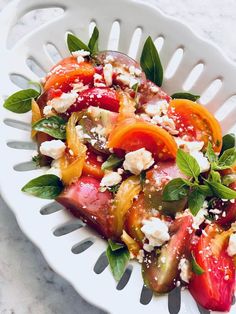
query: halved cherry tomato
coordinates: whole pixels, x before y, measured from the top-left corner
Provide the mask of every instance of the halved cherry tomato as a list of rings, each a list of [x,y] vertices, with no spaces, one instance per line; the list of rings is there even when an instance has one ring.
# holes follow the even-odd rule
[[[110,209],[110,203],[112,199],[112,194],[108,191],[100,192],[100,181],[94,178],[87,176],[83,176],[67,187],[64,190],[57,199],[57,201],[71,211],[73,215],[84,220],[86,223],[96,229],[99,233],[107,238],[110,238],[112,234],[110,227],[110,219],[111,219],[109,211]]]
[[[181,256],[189,254],[189,244],[192,237],[192,217],[189,215],[177,219],[171,224],[169,230],[171,237],[168,243],[162,247],[159,256],[155,250],[150,253],[146,253],[142,267],[143,275],[145,284],[153,290],[158,293],[165,293],[170,291],[175,288],[178,279],[179,273],[178,267]]]
[[[85,84],[87,84],[93,80],[93,76],[95,72],[94,66],[91,63],[87,62],[83,62],[78,64],[77,59],[73,57],[69,57],[62,60],[53,67],[46,78],[46,82],[44,85],[44,89],[47,90],[51,87],[59,87],[61,84],[73,82],[77,78]]]
[[[201,105],[195,102],[189,100],[183,99],[175,99],[170,102],[170,106],[168,112],[168,116],[174,120],[176,128],[179,132],[179,136],[187,136],[189,140],[204,141],[206,147],[209,140],[212,144],[213,148],[215,152],[220,152],[222,145],[222,132],[221,127],[219,123],[211,113],[205,108]]]
[[[89,107],[90,106],[98,107],[115,112],[118,112],[119,108],[119,100],[117,94],[117,93],[114,89],[108,88],[101,88],[93,87],[95,88],[90,88],[80,92],[79,96],[74,104],[70,107],[68,111],[69,113],[77,111],[81,111],[81,110]]]
[[[108,142],[108,148],[117,148],[125,150],[127,152],[134,151],[144,147],[149,151],[153,153],[155,159],[160,160],[170,160],[175,158],[177,150],[177,146],[172,136],[168,132],[163,129],[159,127],[143,121],[138,119],[130,119],[126,119],[120,122],[112,131],[109,137]]]
[[[227,254],[226,249],[228,241],[221,241],[219,236],[221,232],[217,226],[208,226],[205,230],[207,234],[201,235],[197,244],[193,248],[192,252],[198,264],[204,271],[202,275],[193,274],[189,284],[189,289],[195,300],[205,308],[215,311],[229,311],[230,309],[235,289],[235,269],[232,257]],[[213,245],[217,235],[220,241],[216,245],[218,252],[215,251]]]
[[[97,159],[97,155],[90,150],[90,151],[87,152],[87,157],[84,164],[83,169],[83,174],[86,175],[90,175],[95,178],[100,179],[104,176],[104,172],[101,168],[103,161],[98,161]]]

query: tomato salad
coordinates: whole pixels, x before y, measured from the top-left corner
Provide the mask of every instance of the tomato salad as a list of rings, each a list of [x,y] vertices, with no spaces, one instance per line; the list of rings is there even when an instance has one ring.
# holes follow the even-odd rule
[[[163,71],[159,55],[152,40],[149,36],[144,45],[139,63],[122,53],[115,51],[98,51],[99,32],[96,26],[87,45],[71,33],[67,37],[67,45],[72,55],[58,62],[40,83],[40,90],[33,88],[16,92],[5,101],[4,108],[21,114],[32,110],[32,138],[38,143],[38,153],[32,158],[38,166],[48,167],[45,174],[26,183],[21,191],[43,198],[56,200],[75,216],[83,220],[108,241],[107,256],[114,279],[120,281],[130,259],[135,259],[141,264],[144,283],[156,293],[167,293],[180,285],[188,288],[195,300],[208,310],[229,311],[235,290],[236,244],[236,163],[235,138],[233,134],[222,135],[220,124],[208,110],[197,102],[199,96],[180,91],[171,96],[162,90]]]

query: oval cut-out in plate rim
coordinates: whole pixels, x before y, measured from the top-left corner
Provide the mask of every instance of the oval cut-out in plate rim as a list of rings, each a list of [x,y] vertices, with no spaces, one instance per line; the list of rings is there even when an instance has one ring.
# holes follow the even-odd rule
[[[18,172],[13,170],[10,158],[7,158],[6,163],[0,166],[0,170],[4,177],[9,176],[16,186],[11,187],[14,194],[14,200],[8,193],[9,187],[4,186],[5,180],[0,178],[2,193],[7,202],[16,214],[20,227],[36,245],[40,248],[51,267],[73,284],[80,294],[90,301],[104,309],[113,313],[129,312],[139,314],[149,313],[158,311],[163,314],[168,313],[168,297],[153,297],[148,304],[144,306],[139,301],[142,288],[142,281],[139,265],[133,264],[133,270],[129,280],[124,289],[118,290],[107,266],[98,276],[93,270],[95,263],[99,256],[105,249],[106,245],[101,239],[97,238],[95,244],[79,254],[72,254],[71,249],[76,242],[66,243],[67,239],[73,239],[72,232],[65,236],[55,237],[52,233],[53,228],[67,221],[64,215],[64,210],[57,210],[47,213],[39,209],[47,207],[48,202],[23,195],[19,191],[24,182],[33,176],[34,171]],[[73,25],[64,24],[60,22],[59,29],[64,26],[64,31],[71,29],[75,30],[77,34],[88,34],[88,29],[83,29],[84,25],[89,24],[92,20],[101,25],[99,18],[104,26],[109,31],[113,21],[119,21],[123,32],[119,36],[125,35],[125,27],[131,27],[134,31],[138,26],[142,30],[139,42],[143,42],[144,36],[150,35],[155,39],[161,36],[165,39],[161,51],[170,45],[167,29],[175,29],[184,34],[176,39],[181,40],[188,37],[188,43],[195,47],[197,54],[201,52],[197,48],[200,44],[205,54],[210,54],[213,62],[217,57],[223,68],[224,79],[222,88],[223,92],[226,84],[229,88],[225,100],[235,93],[235,86],[229,83],[231,76],[236,77],[235,66],[223,58],[218,50],[192,34],[189,29],[174,20],[160,13],[156,8],[126,0],[117,1],[113,0],[99,0],[100,7],[94,8],[94,0],[70,0],[66,1],[58,0],[44,0],[43,4],[63,3],[66,7],[67,22],[73,21]],[[16,5],[23,4],[17,8],[26,12],[28,7],[36,5],[34,0],[23,1],[13,1],[1,15],[3,27],[0,31],[3,40],[0,44],[0,51],[1,57],[5,49],[3,44],[9,21],[15,16]],[[7,137],[7,131],[10,126],[13,128],[18,119],[22,120],[21,124],[17,123],[19,133],[26,127],[29,120],[24,115],[20,116],[8,113],[1,108],[1,117],[8,123],[4,124],[0,120],[0,128],[4,131],[0,143],[0,150],[3,150],[6,141],[15,139]],[[14,68],[10,69],[11,63],[7,62],[5,69],[10,70],[3,75],[8,77],[0,87],[0,92],[5,95],[10,89],[7,84],[12,84],[11,89],[15,89],[9,78],[9,73],[30,74],[22,73]],[[89,5],[93,5],[96,16],[85,15],[93,11],[86,12],[79,18],[72,6],[76,6],[80,12]],[[63,52],[61,41],[58,46],[57,38],[50,33],[53,38],[53,43],[58,50]],[[182,46],[187,49],[189,44],[180,42],[169,51],[171,56],[175,48]],[[200,62],[206,62],[199,54],[197,59],[190,62],[191,66]],[[104,18],[104,5],[108,11],[107,20]],[[47,30],[42,26],[41,30],[46,39]],[[186,305],[193,298],[180,301]],[[183,84],[185,78],[178,77],[179,83]],[[212,79],[218,77],[218,73],[212,73]],[[27,57],[34,56],[29,49]],[[33,40],[38,41],[41,37],[37,35]],[[0,62],[6,62],[6,58],[0,58]],[[93,294],[91,294],[91,281],[93,285]],[[30,37],[25,36],[25,44]],[[170,27],[162,29],[167,23]],[[25,204],[20,209],[19,204]],[[198,313],[197,308],[192,313]],[[170,81],[173,85],[174,77]],[[199,79],[194,83],[196,87]],[[48,38],[43,44],[49,42]],[[139,22],[142,15],[142,23]],[[156,28],[158,19],[158,31]],[[180,73],[178,68],[176,73]],[[168,82],[166,84],[168,92]],[[89,238],[89,234],[84,237]],[[69,19],[70,15],[74,17]]]

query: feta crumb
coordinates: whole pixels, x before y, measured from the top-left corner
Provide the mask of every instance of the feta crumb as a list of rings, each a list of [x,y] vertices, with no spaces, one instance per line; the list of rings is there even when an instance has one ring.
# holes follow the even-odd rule
[[[132,152],[127,153],[125,156],[125,160],[123,164],[124,169],[129,171],[134,174],[137,175],[141,173],[141,171],[148,169],[154,163],[154,159],[152,157],[152,153],[143,148],[140,149]]]
[[[191,267],[190,269],[190,262],[185,258],[181,258],[180,262],[179,263],[178,268],[180,271],[180,276],[181,280],[187,283],[189,283],[190,275],[191,274],[190,271]]]
[[[130,87],[131,89],[132,87],[132,86],[138,83],[139,83],[139,81],[133,77],[129,75],[123,74],[121,74],[117,76],[117,80],[124,84],[125,85]]]
[[[98,162],[103,162],[103,160],[102,156],[100,156],[98,155],[96,159],[97,159]]]
[[[208,213],[207,209],[208,205],[208,202],[206,201],[204,201],[202,208],[199,210],[196,216],[193,216],[188,208],[187,210],[186,208],[185,213],[192,215],[193,218],[193,222],[192,226],[195,230],[199,228],[200,225],[204,222],[205,218],[205,217]]]
[[[143,263],[144,255],[144,250],[140,249],[142,250],[139,250],[139,252],[137,256],[137,259],[139,263]]]
[[[46,116],[52,116],[53,114],[53,110],[52,112],[53,107],[50,105],[46,105],[43,109],[43,114]]]
[[[152,123],[157,124],[166,129],[170,134],[175,135],[179,133],[176,129],[176,127],[173,119],[170,118],[166,115],[161,116],[161,117],[156,115],[156,116],[153,117],[152,122]]]
[[[81,92],[88,89],[88,85],[85,85],[81,82],[77,82],[79,83],[76,83],[72,85],[73,89],[73,91],[79,93],[77,92]]]
[[[107,87],[108,85],[108,87],[112,85],[112,81],[113,69],[112,65],[109,63],[107,64],[103,67],[103,73],[106,85]]]
[[[151,85],[150,89],[152,93],[157,93],[161,90],[160,89],[158,86],[152,85]]]
[[[73,105],[76,100],[78,96],[79,95],[75,92],[73,91],[69,93],[61,93],[63,94],[59,97],[54,98],[46,103],[49,105],[53,107],[58,113],[63,113],[67,111],[71,105]]]
[[[106,187],[113,186],[120,183],[122,181],[122,177],[116,172],[108,171],[110,172],[106,172],[100,183],[100,186],[104,186]]]
[[[153,248],[157,246],[161,246],[162,245],[170,239],[170,236],[168,232],[168,227],[166,223],[158,218],[152,217],[151,218],[147,220],[143,220],[143,225],[141,229],[141,230],[144,234],[146,239],[149,241],[148,246],[149,244],[149,249]],[[145,245],[144,248],[146,247]]]
[[[84,62],[84,57],[86,57],[90,55],[90,52],[89,51],[85,51],[83,48],[82,50],[80,50],[72,52],[72,54],[76,59],[77,57],[77,62],[79,63]]]
[[[236,233],[235,233],[231,235],[229,239],[229,243],[228,245],[227,252],[229,256],[233,256],[236,255]]]
[[[81,141],[82,142],[83,142],[84,144],[85,140],[90,139],[90,136],[88,134],[84,133],[83,128],[81,125],[78,125],[75,127],[77,135]]]
[[[210,209],[209,212],[215,214],[221,214],[221,210],[214,208],[216,209]]]
[[[95,73],[93,77],[94,79],[94,86],[97,87],[106,87],[104,80],[102,76],[103,75],[101,75],[97,73]]]
[[[210,164],[207,158],[205,157],[204,156],[202,152],[194,151],[193,151],[189,154],[196,159],[198,163],[200,168],[200,172],[202,173],[208,171],[210,168]]]
[[[129,72],[131,75],[140,76],[142,72],[140,69],[133,67],[135,66],[130,66],[129,68]]]
[[[52,164],[51,162],[51,168],[45,172],[48,174],[52,174],[58,176],[61,180],[62,176],[62,175],[60,167],[60,161],[58,160],[53,160]]]
[[[66,147],[63,141],[59,140],[52,140],[50,141],[46,141],[41,144],[40,149],[41,154],[48,156],[54,159],[58,159],[63,156],[64,152],[66,148]]]
[[[159,116],[162,114],[166,115],[167,113],[168,107],[169,105],[167,101],[165,100],[160,100],[155,103],[151,103],[146,105],[145,107],[145,111],[150,117]]]
[[[110,55],[106,56],[106,58],[104,59],[104,63],[107,63],[114,62],[114,57],[111,55]]]
[[[177,137],[178,138],[175,138],[176,143],[178,147],[184,149],[184,151],[188,152],[189,153],[196,151],[201,151],[204,145],[204,142],[202,141],[193,141],[189,142]]]

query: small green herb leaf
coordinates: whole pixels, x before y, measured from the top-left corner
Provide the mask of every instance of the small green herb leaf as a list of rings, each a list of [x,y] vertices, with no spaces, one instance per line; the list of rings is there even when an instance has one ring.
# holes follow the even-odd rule
[[[201,208],[205,200],[205,196],[202,192],[201,194],[201,190],[197,189],[199,188],[198,187],[194,188],[192,192],[191,191],[188,197],[188,206],[193,216],[196,216],[199,211]]]
[[[205,272],[203,268],[202,270],[202,267],[197,263],[195,258],[192,252],[192,261],[191,259],[192,270],[195,274],[200,275],[201,275]]]
[[[34,162],[36,166],[40,166],[41,155],[39,154],[36,155],[32,157],[32,161]]]
[[[227,186],[234,182],[236,182],[236,174],[231,174],[223,176],[222,180],[222,184]]]
[[[209,141],[208,143],[207,149],[206,151],[206,155],[208,159],[211,162],[209,163],[213,163],[217,162],[218,158],[215,153],[212,147],[212,145]]]
[[[228,149],[232,148],[236,146],[236,143],[235,134],[231,133],[230,134],[226,134],[223,138],[223,142],[221,152],[220,154],[223,154],[224,151]]]
[[[130,258],[130,254],[127,248],[125,247],[119,249],[114,251],[113,252],[110,245],[109,245],[106,251],[106,253],[109,263],[112,273],[116,281],[119,281],[124,273],[128,262]]]
[[[197,181],[198,181],[198,177],[200,173],[200,168],[195,158],[193,157],[189,154],[180,149],[178,149],[176,160],[176,162],[178,166],[182,173],[190,177],[196,178],[194,179]]]
[[[161,62],[159,56],[158,52],[150,36],[149,36],[146,41],[143,48],[140,61],[141,66],[147,77],[150,80],[159,86],[161,86],[163,81],[163,70]]]
[[[61,117],[57,116],[50,116],[52,117],[44,118],[36,122],[32,127],[32,129],[38,131],[43,132],[50,135],[55,138],[60,139],[66,139],[66,122]]]
[[[108,190],[114,194],[116,194],[118,191],[121,184],[117,184],[109,187],[107,187]]]
[[[220,183],[216,182],[211,182],[208,180],[206,180],[207,184],[209,185],[215,196],[216,196],[223,199],[235,199],[236,197],[236,191],[229,188]]]
[[[197,185],[197,187],[201,193],[205,195],[206,197],[209,196],[209,197],[213,195],[211,188],[207,185]]]
[[[98,52],[99,48],[98,50],[98,45],[99,31],[97,27],[95,26],[93,30],[93,32],[88,44],[88,46],[90,50],[91,54],[93,54],[97,52]]]
[[[68,34],[67,37],[67,44],[68,48],[71,53],[75,51],[81,50],[90,51],[90,48],[77,37],[76,36],[72,34]]]
[[[236,148],[234,147],[226,150],[225,150],[219,159],[217,167],[217,169],[221,170],[229,168],[236,162]]]
[[[189,187],[186,183],[182,178],[176,178],[167,183],[163,191],[163,201],[176,201],[181,199],[187,196],[189,191]]]
[[[114,154],[111,154],[108,158],[102,165],[102,170],[108,170],[113,169],[119,167],[122,163],[124,159],[118,157]]]
[[[46,174],[48,175],[43,175],[36,178],[28,182],[22,189],[22,191],[35,196],[38,197],[45,199],[55,199],[61,192],[63,188],[63,185],[60,179],[56,176],[51,174]]]
[[[31,110],[31,103],[32,99],[37,98],[40,94],[39,92],[33,89],[25,89],[27,90],[22,90],[17,92],[10,96],[6,99],[3,106],[7,109],[13,112],[18,113],[25,113]]]
[[[199,99],[200,97],[199,95],[195,95],[190,93],[184,92],[177,92],[179,93],[175,93],[172,95],[171,96],[172,99],[187,99],[193,101],[195,101]]]
[[[125,245],[121,243],[117,243],[112,241],[111,239],[108,239],[108,242],[110,247],[112,251],[116,251],[125,247]]]
[[[219,173],[219,172],[212,170],[211,170],[208,177],[208,180],[213,183],[216,182],[221,183],[221,177]]]
[[[146,172],[144,171],[143,170],[140,174],[140,182],[143,189],[146,179]]]

